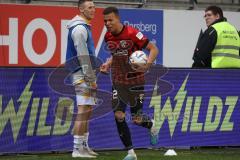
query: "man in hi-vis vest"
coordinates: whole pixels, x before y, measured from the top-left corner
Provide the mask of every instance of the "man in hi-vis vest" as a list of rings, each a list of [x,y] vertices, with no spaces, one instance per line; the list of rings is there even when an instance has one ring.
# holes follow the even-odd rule
[[[204,17],[206,22],[207,28],[204,33],[200,34],[194,53],[193,58],[194,62],[192,66],[194,68],[240,68],[240,58],[239,54],[240,40],[239,35],[237,30],[234,26],[227,22],[226,18],[223,15],[222,9],[216,6],[210,6],[206,8]]]

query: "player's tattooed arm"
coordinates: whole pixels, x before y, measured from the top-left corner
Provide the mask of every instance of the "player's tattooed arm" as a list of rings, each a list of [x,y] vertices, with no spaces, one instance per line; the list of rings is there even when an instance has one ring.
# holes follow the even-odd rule
[[[159,52],[159,51],[156,45],[150,42],[149,42],[147,46],[146,45],[146,49],[150,52],[149,55],[147,63],[148,64],[152,65],[156,59]]]

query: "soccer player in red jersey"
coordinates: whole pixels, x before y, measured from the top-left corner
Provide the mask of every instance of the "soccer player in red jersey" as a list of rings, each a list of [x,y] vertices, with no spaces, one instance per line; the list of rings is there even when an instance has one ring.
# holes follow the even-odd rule
[[[136,29],[129,26],[126,26],[121,23],[119,13],[117,8],[113,7],[107,7],[103,12],[104,18],[104,22],[107,29],[107,32],[105,36],[105,41],[107,45],[107,48],[111,54],[111,57],[101,66],[100,71],[104,72],[108,72],[109,68],[111,68],[113,88],[113,95],[112,100],[113,110],[115,115],[115,119],[119,135],[121,140],[125,147],[128,151],[128,155],[123,159],[126,160],[130,159],[134,160],[138,159],[134,151],[130,132],[127,124],[125,118],[125,113],[127,104],[131,105],[130,106],[131,116],[134,124],[144,127],[150,130],[151,136],[151,144],[157,144],[158,136],[158,132],[152,122],[150,118],[142,113],[144,92],[144,72],[148,70],[155,60],[158,54],[158,48],[152,43],[148,40],[149,39]],[[135,51],[145,49],[149,50],[149,55],[148,60],[146,65],[140,67],[134,71],[129,63],[129,56]]]

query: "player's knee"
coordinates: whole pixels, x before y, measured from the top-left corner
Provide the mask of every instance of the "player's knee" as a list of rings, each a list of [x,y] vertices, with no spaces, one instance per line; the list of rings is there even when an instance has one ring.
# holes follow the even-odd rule
[[[116,111],[115,114],[115,119],[119,120],[121,120],[119,121],[124,120],[125,116],[125,115],[126,114],[121,111]]]

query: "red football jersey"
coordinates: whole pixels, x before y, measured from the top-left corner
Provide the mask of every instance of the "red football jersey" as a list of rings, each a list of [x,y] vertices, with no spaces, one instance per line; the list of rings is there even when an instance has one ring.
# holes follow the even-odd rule
[[[136,72],[132,69],[129,63],[129,56],[135,51],[144,49],[147,45],[149,41],[148,38],[136,29],[132,27],[128,26],[124,26],[121,32],[117,35],[113,35],[109,32],[106,33],[105,37],[105,41],[107,45],[106,48],[111,54],[113,58],[111,69],[112,76],[112,80],[114,84],[130,85],[134,85],[143,84],[144,82],[144,73]]]

